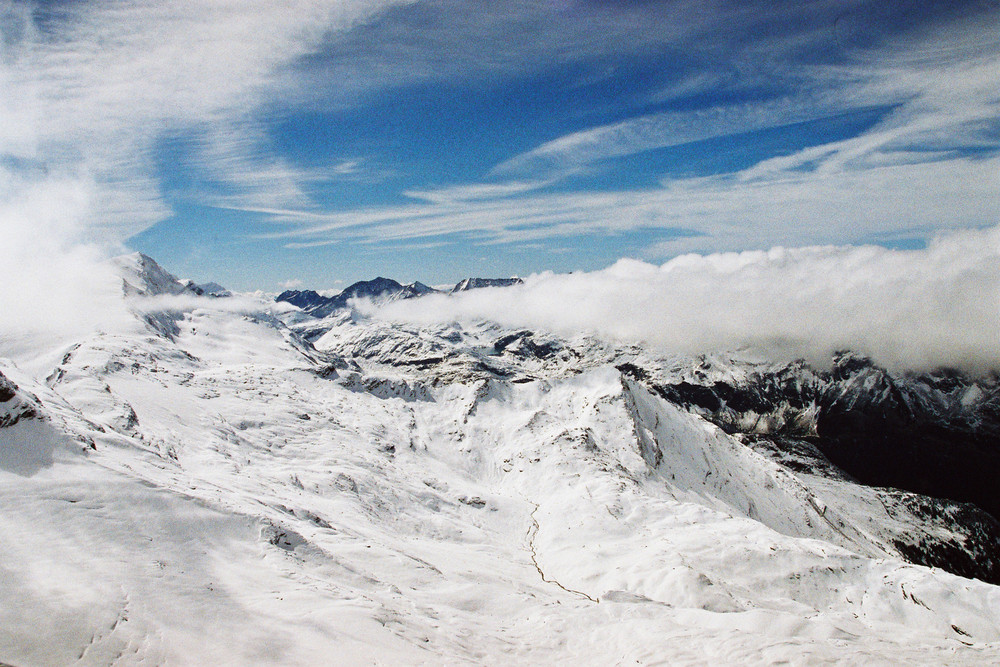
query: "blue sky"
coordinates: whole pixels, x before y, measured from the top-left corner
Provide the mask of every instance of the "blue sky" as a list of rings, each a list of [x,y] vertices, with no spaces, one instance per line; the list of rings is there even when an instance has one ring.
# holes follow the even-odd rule
[[[0,78],[8,92],[0,103],[0,173],[8,196],[26,183],[52,182],[81,208],[61,232],[78,241],[147,252],[176,273],[241,289],[293,286],[328,288],[377,275],[444,284],[471,275],[489,276],[599,269],[627,256],[659,263],[677,255],[822,244],[918,247],[941,231],[997,226],[1000,191],[1000,3],[851,2],[461,1],[219,3],[1,2],[3,50]]]

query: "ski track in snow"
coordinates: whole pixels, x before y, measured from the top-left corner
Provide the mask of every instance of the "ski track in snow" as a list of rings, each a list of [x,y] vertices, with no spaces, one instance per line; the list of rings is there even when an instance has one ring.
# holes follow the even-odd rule
[[[193,309],[174,315],[172,339],[137,319],[134,327],[97,334],[69,350],[47,380],[5,360],[0,369],[44,415],[0,429],[0,661],[11,665],[246,664],[867,664],[996,664],[1000,659],[1000,588],[900,561],[880,549],[875,527],[851,518],[871,515],[870,499],[827,480],[801,480],[711,425],[649,393],[610,366],[515,383],[494,380],[421,382],[417,372],[362,360],[362,371],[321,378],[318,361],[272,318],[222,310]],[[364,323],[352,323],[340,339],[364,333]],[[336,329],[319,345],[334,348]]]

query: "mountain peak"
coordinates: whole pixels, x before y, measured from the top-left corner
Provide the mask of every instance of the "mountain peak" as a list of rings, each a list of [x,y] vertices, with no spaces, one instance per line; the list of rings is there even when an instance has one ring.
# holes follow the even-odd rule
[[[378,276],[374,279],[359,281],[350,285],[337,295],[330,297],[325,297],[312,290],[290,290],[280,293],[275,300],[291,303],[309,314],[319,318],[326,317],[338,310],[346,309],[351,299],[369,299],[380,302],[402,299],[414,298],[436,290],[420,283],[404,285],[393,279]]]
[[[418,295],[423,295],[433,293],[437,293],[439,290],[417,281],[404,286]]]
[[[139,252],[117,257],[112,262],[118,269],[123,281],[123,292],[129,296],[152,296],[168,294],[174,295],[183,293],[189,289],[175,276],[164,269],[152,258]]]
[[[117,257],[111,260],[118,270],[123,282],[123,292],[128,296],[149,296],[191,294],[201,296],[226,297],[231,296],[231,292],[217,283],[212,282],[202,285],[197,284],[190,280],[182,280],[166,270],[151,257],[140,252],[135,252]]]
[[[450,293],[453,293],[489,287],[506,287],[524,283],[519,277],[501,278],[475,278],[469,277],[457,283]]]

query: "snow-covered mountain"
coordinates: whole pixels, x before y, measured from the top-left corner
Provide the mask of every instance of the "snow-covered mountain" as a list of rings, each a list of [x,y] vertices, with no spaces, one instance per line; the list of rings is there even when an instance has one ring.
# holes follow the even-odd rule
[[[418,281],[407,284],[402,284],[392,279],[378,277],[371,280],[356,282],[334,296],[324,296],[313,290],[287,290],[276,296],[276,301],[290,303],[316,318],[325,318],[349,307],[351,301],[357,299],[366,299],[379,303],[403,299],[411,299],[439,292],[440,291]],[[453,293],[488,287],[505,287],[523,283],[520,278],[467,278],[456,284],[448,293]]]
[[[896,376],[863,359],[842,354],[829,371],[768,362],[740,352],[674,357],[596,339],[505,329],[489,322],[418,327],[339,312],[318,318],[259,300],[197,297],[165,302],[156,295],[187,294],[182,282],[134,255],[119,262],[133,320],[83,338],[57,356],[53,367],[38,375],[17,359],[0,360],[0,597],[0,662],[11,664],[653,664],[870,663],[995,664],[1000,658],[1000,538],[983,496],[932,498],[918,483],[944,484],[935,473],[967,456],[970,480],[993,464],[998,380],[949,374]],[[872,456],[901,456],[898,488],[882,487],[881,467],[865,472]],[[919,435],[910,451],[897,449]]]
[[[323,318],[348,307],[351,300],[358,299],[367,299],[377,302],[383,302],[401,299],[413,298],[436,292],[436,290],[419,282],[404,285],[394,280],[382,277],[378,277],[372,280],[356,282],[334,296],[326,297],[313,290],[287,290],[277,296],[276,301],[289,303],[318,318]]]
[[[609,346],[583,337],[571,342],[527,331],[507,332],[488,326],[474,332],[453,327],[438,331],[381,323],[362,326],[347,317],[315,341],[318,347],[399,370],[418,369],[412,380],[436,383],[482,381],[524,382],[573,374],[608,365],[670,403],[717,426],[739,442],[797,473],[867,484],[888,512],[890,505],[909,515],[898,531],[883,534],[880,548],[916,563],[935,566],[1000,584],[1000,510],[992,482],[1000,472],[1000,413],[997,408],[1000,385],[995,377],[971,380],[953,371],[939,374],[895,377],[865,359],[846,353],[837,356],[830,371],[818,371],[801,362],[786,366],[733,356],[652,358],[640,349]],[[316,335],[308,326],[297,325],[308,335]]]
[[[124,294],[132,296],[180,295],[187,294],[199,296],[222,297],[231,296],[231,292],[217,283],[198,284],[188,279],[181,280],[161,267],[155,260],[139,252],[119,257],[113,261],[122,277]]]

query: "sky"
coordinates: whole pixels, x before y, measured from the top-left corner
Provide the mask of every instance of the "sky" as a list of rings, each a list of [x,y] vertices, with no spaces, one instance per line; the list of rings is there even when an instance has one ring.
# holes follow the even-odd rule
[[[139,249],[178,274],[243,290],[301,286],[327,289],[377,275],[434,283],[455,282],[464,277],[600,270],[626,257],[660,264],[682,254],[825,245],[921,248],[942,231],[996,227],[1000,201],[1000,2],[746,2],[607,0],[260,2],[0,2],[0,216],[67,248],[106,254]]]

